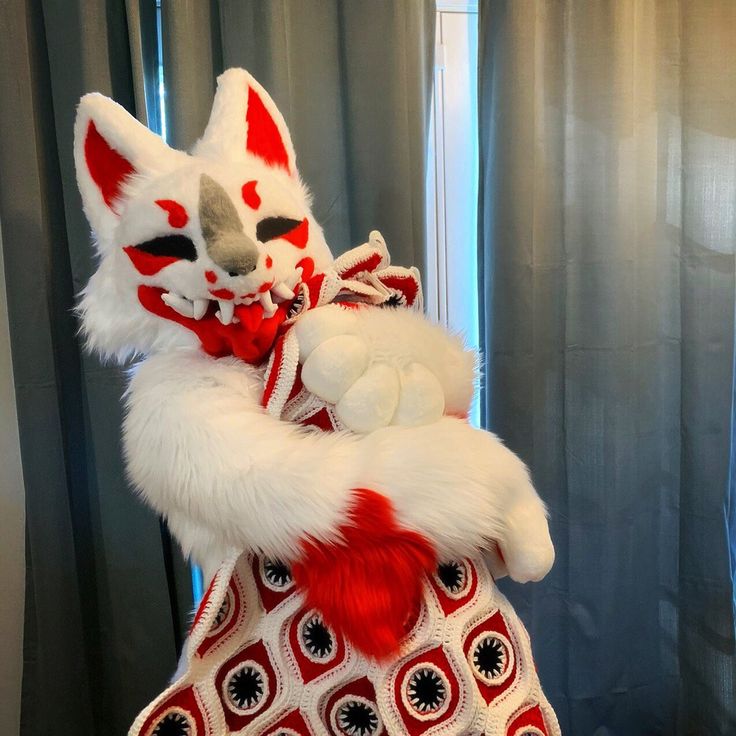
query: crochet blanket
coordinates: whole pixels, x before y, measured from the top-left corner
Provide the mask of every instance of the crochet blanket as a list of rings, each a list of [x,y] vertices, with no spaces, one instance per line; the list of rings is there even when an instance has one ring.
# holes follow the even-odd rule
[[[231,733],[258,736],[412,736],[427,734],[451,736],[559,736],[560,730],[554,713],[543,693],[534,666],[528,634],[481,559],[447,560],[424,580],[421,606],[406,624],[406,634],[399,656],[385,664],[366,659],[324,622],[318,611],[305,607],[289,568],[280,561],[245,553],[227,559],[213,580],[198,609],[185,648],[181,675],[137,717],[128,736],[224,736]]]

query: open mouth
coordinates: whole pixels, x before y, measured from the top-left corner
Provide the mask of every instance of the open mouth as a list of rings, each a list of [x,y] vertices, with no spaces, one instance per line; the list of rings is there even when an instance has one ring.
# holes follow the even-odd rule
[[[302,294],[296,295],[291,287],[280,288],[281,284],[256,294],[229,299],[219,298],[191,300],[158,287],[142,285],[138,287],[138,299],[146,310],[158,316],[182,325],[197,335],[205,352],[214,357],[233,355],[249,363],[258,364],[264,361],[276,340],[280,326],[297,311],[303,299]],[[294,289],[299,293],[301,284],[295,282]]]
[[[295,299],[295,291],[298,287],[302,276],[302,268],[298,268],[285,279],[275,282],[264,283],[256,292],[239,295],[227,288],[222,288],[209,291],[213,298],[203,298],[191,299],[171,291],[161,291],[161,298],[164,303],[182,317],[199,321],[205,318],[215,303],[214,315],[224,326],[240,321],[240,316],[235,314],[237,307],[259,305],[262,311],[252,310],[248,313],[251,320],[275,316],[280,304],[291,302]]]

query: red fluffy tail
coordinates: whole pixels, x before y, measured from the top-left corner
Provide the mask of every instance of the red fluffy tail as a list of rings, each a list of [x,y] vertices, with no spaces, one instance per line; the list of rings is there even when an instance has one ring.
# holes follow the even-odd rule
[[[422,599],[422,580],[435,569],[437,561],[433,547],[422,535],[402,528],[398,525],[391,502],[385,497],[373,491],[360,489],[355,491],[355,503],[348,513],[349,521],[339,528],[345,544],[324,544],[311,541],[303,542],[303,556],[292,568],[295,581],[304,594],[306,605],[320,611],[326,623],[348,639],[363,654],[380,660],[387,658],[396,652],[402,639],[414,623]]]

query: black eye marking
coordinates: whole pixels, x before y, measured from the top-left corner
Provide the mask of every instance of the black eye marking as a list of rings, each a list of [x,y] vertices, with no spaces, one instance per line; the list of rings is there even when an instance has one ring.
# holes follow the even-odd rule
[[[264,243],[271,240],[282,236],[290,232],[302,223],[302,220],[298,220],[284,217],[270,217],[262,219],[257,225],[256,232],[257,240]]]
[[[195,261],[197,257],[196,249],[194,244],[188,237],[181,235],[168,235],[155,238],[136,245],[136,249],[150,254],[156,256],[164,256]]]

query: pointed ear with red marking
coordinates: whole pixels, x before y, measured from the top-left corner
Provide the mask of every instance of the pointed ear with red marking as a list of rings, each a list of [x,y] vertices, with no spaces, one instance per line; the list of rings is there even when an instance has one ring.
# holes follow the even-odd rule
[[[234,68],[226,71],[217,79],[217,89],[210,118],[204,134],[195,149],[194,153],[225,159],[254,158],[272,168],[280,169],[293,176],[297,174],[295,153],[290,135],[284,119],[270,96],[260,84],[245,70]]]
[[[126,195],[126,187],[134,177],[143,177],[171,170],[186,155],[169,148],[160,137],[151,132],[114,101],[98,93],[84,95],[78,107],[75,128],[74,153],[78,184],[87,217],[100,242],[104,242],[111,234],[115,226]]]

